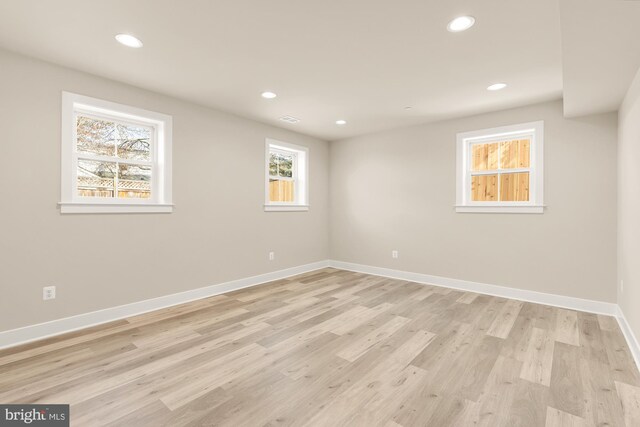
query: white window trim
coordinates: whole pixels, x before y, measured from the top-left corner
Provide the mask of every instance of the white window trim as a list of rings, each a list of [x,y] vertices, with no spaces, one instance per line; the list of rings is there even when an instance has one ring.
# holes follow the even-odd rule
[[[309,211],[309,149],[306,147],[284,142],[278,140],[267,138],[265,142],[265,199],[264,210],[268,212],[279,211]],[[296,160],[294,163],[294,169],[293,173],[295,177],[296,183],[295,189],[296,193],[296,202],[284,202],[274,203],[269,200],[269,180],[270,176],[269,169],[270,152],[272,147],[276,149],[280,148],[286,151],[293,151],[296,155]]]
[[[544,121],[526,123],[468,132],[457,133],[456,194],[456,212],[469,213],[543,213],[545,208],[543,195],[544,185]],[[479,202],[470,200],[470,160],[471,152],[469,148],[472,144],[481,142],[520,137],[521,136],[531,136],[530,155],[530,167],[526,169],[530,172],[530,202]]]
[[[173,211],[172,196],[172,117],[167,115],[138,108],[67,92],[62,92],[61,179],[61,200],[59,204],[61,213],[169,213]],[[154,128],[154,143],[152,149],[152,166],[151,199],[133,199],[81,197],[77,195],[76,123],[74,119],[78,111],[90,114],[140,123]]]

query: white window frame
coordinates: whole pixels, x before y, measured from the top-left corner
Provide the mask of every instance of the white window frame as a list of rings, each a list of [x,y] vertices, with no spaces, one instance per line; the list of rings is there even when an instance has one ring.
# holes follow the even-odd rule
[[[265,140],[265,202],[264,207],[265,211],[309,211],[309,148],[268,138]],[[295,202],[271,202],[269,196],[269,186],[270,172],[269,168],[270,158],[270,154],[273,150],[285,154],[294,156],[291,181],[295,181]],[[290,180],[286,178],[278,177],[278,179]]]
[[[63,91],[62,96],[62,107],[61,198],[60,205],[61,213],[168,213],[173,211],[172,196],[172,117],[167,115],[130,106]],[[137,124],[152,128],[151,162],[120,160],[119,163],[148,164],[151,168],[151,199],[136,199],[89,197],[78,196],[77,187],[77,166],[79,157],[76,143],[77,135],[76,118],[78,114],[129,124]],[[99,161],[113,161],[112,157],[94,156],[87,156]]]
[[[543,150],[544,142],[544,121],[532,122],[462,133],[457,133],[457,157],[456,174],[457,178],[456,205],[456,212],[471,213],[544,213],[544,205],[543,190],[544,184]],[[507,172],[529,172],[529,188],[530,200],[525,202],[509,201],[471,201],[471,165],[472,145],[479,143],[496,142],[506,141],[525,137],[530,139],[530,168],[511,169]],[[485,174],[481,171],[472,174]],[[490,175],[497,171],[488,171]],[[498,196],[500,191],[498,186]]]

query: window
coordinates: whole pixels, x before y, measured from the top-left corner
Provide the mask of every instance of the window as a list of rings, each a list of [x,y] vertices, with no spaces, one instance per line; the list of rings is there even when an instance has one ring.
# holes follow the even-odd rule
[[[170,116],[74,94],[63,92],[62,133],[62,199],[60,205],[63,213],[171,212],[171,134],[172,120]]]
[[[297,211],[308,210],[308,148],[273,140],[267,138],[266,145],[265,201],[265,211]]]
[[[543,122],[536,122],[471,132],[457,134],[457,212],[543,213]]]

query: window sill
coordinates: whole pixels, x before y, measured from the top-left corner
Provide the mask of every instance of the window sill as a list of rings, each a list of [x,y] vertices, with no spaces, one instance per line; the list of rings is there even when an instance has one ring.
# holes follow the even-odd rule
[[[529,205],[525,206],[519,205],[521,206],[456,206],[456,212],[461,213],[509,213],[532,214],[543,214],[545,206],[539,205]]]
[[[122,203],[118,204],[114,203],[107,204],[85,203],[77,203],[61,202],[59,204],[61,214],[104,213],[114,214],[123,213],[172,213],[174,204],[130,204]]]
[[[269,204],[271,205],[264,205],[264,208],[265,212],[286,211],[308,211],[309,209],[309,205],[275,205]]]

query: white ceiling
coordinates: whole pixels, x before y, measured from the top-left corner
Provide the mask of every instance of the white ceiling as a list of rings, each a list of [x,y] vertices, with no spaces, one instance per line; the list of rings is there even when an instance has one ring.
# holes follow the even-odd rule
[[[573,117],[617,110],[640,66],[640,0],[561,0],[560,5],[562,32],[564,112],[567,117]]]
[[[0,0],[0,47],[39,58],[329,140],[401,126],[507,108],[561,97],[563,88],[561,46],[568,50],[581,43],[581,34],[594,28],[565,30],[562,45],[558,0],[401,0],[213,0],[55,0]],[[453,34],[446,31],[448,20],[463,14],[474,15],[477,24],[467,32]],[[565,75],[565,89],[582,90],[566,80],[581,80],[574,69],[585,56],[579,51],[574,59],[563,59],[569,74]],[[142,49],[129,49],[118,44],[113,37],[120,32],[135,34],[145,42]],[[584,0],[563,0],[563,17],[573,18],[566,8],[579,9]],[[510,85],[504,90],[490,93],[485,88],[496,81]],[[277,119],[286,114],[302,119],[298,124],[287,124]],[[260,92],[270,89],[279,95],[275,100],[261,99]],[[334,124],[336,119],[347,119],[347,125],[340,127]]]
[[[561,97],[562,88],[559,21],[557,0],[514,1],[496,0],[470,1],[450,0],[325,0],[321,1],[299,0],[118,0],[100,1],[80,0],[0,1],[0,46],[57,63],[326,139],[335,139],[399,126],[488,111]],[[453,34],[445,30],[449,19],[466,13],[477,17],[476,25],[468,32]],[[136,51],[115,43],[114,34],[127,31],[143,39],[145,47]],[[501,92],[486,92],[486,86],[497,81],[504,81],[510,86]],[[267,101],[258,96],[265,89],[278,93],[276,100]],[[285,114],[302,120],[294,125],[278,121]],[[341,128],[333,122],[341,117],[349,122]]]

